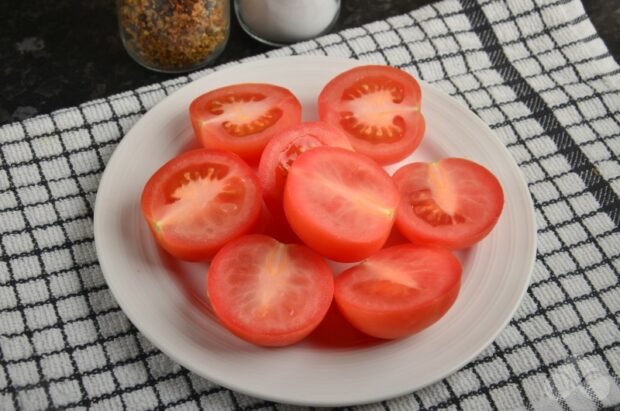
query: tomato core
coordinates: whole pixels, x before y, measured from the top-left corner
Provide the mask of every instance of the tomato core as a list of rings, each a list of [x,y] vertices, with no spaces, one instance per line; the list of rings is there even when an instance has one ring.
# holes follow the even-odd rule
[[[282,115],[282,111],[278,108],[267,109],[263,101],[267,96],[257,93],[240,93],[236,94],[229,94],[209,101],[207,105],[207,110],[211,113],[218,116],[213,119],[221,122],[224,129],[229,135],[236,137],[243,137],[248,135],[260,133],[271,126],[279,120]]]
[[[371,143],[375,142],[396,141],[403,137],[406,125],[400,114],[412,109],[401,106],[404,95],[404,89],[398,82],[379,77],[367,77],[357,82],[352,86],[345,89],[342,96],[343,106],[341,125],[345,130]],[[417,107],[412,110],[417,111]]]
[[[289,172],[290,168],[299,155],[313,148],[325,145],[315,136],[308,134],[296,138],[288,144],[288,146],[278,155],[278,163],[275,169],[276,186],[283,187]]]
[[[159,232],[169,225],[183,226],[187,230],[192,231],[192,226],[200,223],[201,227],[194,227],[206,234],[216,231],[216,226],[229,215],[237,211],[245,193],[244,182],[237,176],[228,176],[228,167],[220,165],[214,164],[210,165],[202,165],[199,170],[188,171],[179,173],[170,180],[165,188],[166,202],[155,214],[154,228]],[[206,214],[210,218],[205,218]]]

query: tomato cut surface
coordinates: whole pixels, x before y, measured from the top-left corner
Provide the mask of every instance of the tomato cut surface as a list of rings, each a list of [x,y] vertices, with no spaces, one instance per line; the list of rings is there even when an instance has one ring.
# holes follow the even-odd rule
[[[425,131],[425,122],[420,110],[421,100],[421,89],[416,79],[402,70],[387,66],[369,65],[354,68],[338,75],[328,83],[320,93],[318,106],[320,119],[337,126],[346,133],[355,150],[368,156],[382,164],[389,164],[403,159],[413,152],[420,144]]]
[[[503,191],[497,178],[488,170],[475,162],[458,158],[446,158],[434,163],[415,163],[407,165],[398,170],[393,176],[401,195],[401,203],[398,210],[396,224],[403,235],[413,242],[421,244],[432,244],[456,249],[469,247],[484,238],[493,228],[499,219],[504,203]]]
[[[257,180],[252,171],[236,154],[222,151],[199,149],[184,153],[166,163],[147,181],[141,199],[141,209],[150,229],[159,245],[175,257],[193,261],[208,259],[227,242],[250,231],[259,219],[262,202],[261,193]]]
[[[258,176],[267,202],[272,209],[281,209],[282,196],[286,179],[291,166],[297,157],[302,153],[314,148],[322,146],[332,146],[353,150],[345,134],[335,126],[322,122],[308,122],[291,127],[280,132],[272,138],[265,148],[258,167]]]
[[[308,245],[323,255],[336,261],[349,262],[364,259],[382,247],[390,233],[399,201],[399,195],[395,184],[381,166],[366,156],[340,148],[328,147],[318,147],[299,156],[292,165],[285,186],[283,203],[285,214],[294,232]]]
[[[239,155],[245,160],[251,163],[257,163],[266,144],[273,135],[281,130],[301,122],[301,104],[293,94],[285,88],[269,84],[255,83],[245,83],[220,88],[201,95],[192,102],[189,110],[195,134],[202,145],[207,148],[229,150]]]
[[[210,301],[215,313],[223,325],[233,333],[246,341],[263,346],[282,346],[292,344],[304,338],[320,323],[330,306],[333,296],[333,273],[323,258],[305,246],[297,244],[286,245],[264,235],[248,235],[233,241],[223,247],[213,259],[207,275],[207,289]]]
[[[352,325],[367,334],[378,338],[389,339],[399,338],[419,332],[434,323],[444,315],[455,301],[459,291],[462,268],[458,259],[445,249],[432,246],[417,246],[409,244],[385,248],[358,265],[346,270],[337,277],[335,283],[335,300],[342,313]]]

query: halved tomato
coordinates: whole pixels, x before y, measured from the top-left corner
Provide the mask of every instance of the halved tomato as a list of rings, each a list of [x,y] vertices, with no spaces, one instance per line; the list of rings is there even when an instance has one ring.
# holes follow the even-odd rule
[[[336,125],[345,131],[355,150],[368,156],[382,164],[393,163],[403,159],[413,152],[420,144],[425,131],[425,122],[421,111],[421,90],[417,81],[409,74],[399,69],[387,66],[369,65],[354,68],[338,75],[327,84],[320,94],[318,104],[320,120]]]
[[[207,290],[212,307],[222,324],[233,333],[246,341],[263,346],[282,346],[292,344],[302,339],[317,327],[329,309],[333,296],[333,274],[326,261],[320,256],[305,246],[297,244],[286,245],[264,235],[248,235],[233,241],[223,247],[213,260],[207,275]]]
[[[390,234],[399,200],[399,195],[395,184],[382,167],[366,156],[340,148],[330,147],[317,147],[300,155],[293,164],[289,172],[284,191],[283,203],[285,214],[294,232],[309,246],[323,255],[336,261],[347,262],[357,261],[367,257],[380,249]]]
[[[227,242],[250,231],[259,219],[262,202],[261,193],[257,180],[249,166],[235,154],[216,150],[198,149],[181,154],[163,165],[146,183],[141,199],[141,209],[150,229],[159,245],[172,255],[181,259],[195,261],[208,259]]]
[[[335,300],[343,315],[359,330],[377,338],[390,339],[399,338],[419,332],[437,321],[445,314],[455,301],[459,291],[462,268],[458,259],[445,249],[438,247],[407,244],[390,247],[378,252],[360,264],[349,269],[337,276],[335,283]]]
[[[250,163],[257,163],[266,144],[273,135],[281,130],[301,122],[301,104],[293,94],[285,88],[269,84],[255,83],[243,83],[220,88],[201,95],[192,102],[189,110],[196,137],[203,146],[207,148],[228,150],[237,154]]]
[[[458,158],[447,158],[433,163],[413,163],[400,168],[393,177],[401,194],[402,201],[397,214],[396,224],[401,233],[411,241],[420,244],[432,244],[454,249],[470,247],[490,233],[500,217],[504,202],[504,195],[498,179],[488,170],[482,166],[469,160]]]
[[[300,154],[316,147],[325,146],[341,147],[349,150],[353,150],[345,134],[335,126],[322,122],[306,122],[281,131],[271,139],[265,148],[260,160],[257,174],[267,203],[275,211],[281,211],[281,203],[286,179],[290,168],[295,160]]]

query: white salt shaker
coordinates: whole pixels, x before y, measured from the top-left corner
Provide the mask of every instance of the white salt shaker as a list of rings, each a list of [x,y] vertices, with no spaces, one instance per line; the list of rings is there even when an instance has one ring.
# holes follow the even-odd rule
[[[235,10],[240,24],[247,33],[258,40],[271,45],[279,46],[309,39],[316,37],[329,31],[338,19],[341,0],[235,0]]]

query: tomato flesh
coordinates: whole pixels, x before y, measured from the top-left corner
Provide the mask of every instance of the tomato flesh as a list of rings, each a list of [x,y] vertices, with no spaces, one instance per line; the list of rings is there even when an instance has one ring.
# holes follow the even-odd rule
[[[420,110],[421,96],[420,86],[412,76],[401,70],[386,66],[370,65],[355,68],[338,75],[325,86],[319,97],[319,113],[321,120],[340,127],[347,135],[355,150],[367,155],[382,164],[387,164],[399,161],[406,157],[419,146],[425,131],[425,122]]]
[[[275,85],[259,83],[243,83],[213,90],[198,97],[190,105],[190,115],[196,137],[204,147],[209,148],[228,150],[240,155],[243,159],[253,164],[258,162],[263,149],[272,136],[281,130],[301,122],[301,104],[289,90]]]
[[[268,205],[277,212],[281,212],[281,203],[286,179],[293,163],[300,154],[317,147],[326,146],[338,147],[353,150],[345,134],[336,127],[322,122],[306,122],[284,130],[273,137],[266,147],[261,157],[257,174]]]
[[[335,279],[335,300],[341,311],[351,324],[363,332],[374,337],[386,339],[399,338],[419,332],[433,324],[445,314],[455,301],[459,291],[462,268],[457,258],[444,248],[406,244],[383,249],[360,264],[345,271]]]
[[[490,233],[500,217],[504,202],[503,192],[500,183],[492,173],[482,166],[469,160],[457,158],[446,158],[434,163],[415,163],[404,166],[395,173],[393,177],[401,194],[402,200],[398,210],[396,224],[403,235],[413,242],[421,244],[432,244],[455,249],[470,247]]]
[[[258,220],[262,203],[260,189],[251,169],[235,154],[221,151],[198,149],[177,156],[160,168],[147,182],[143,191],[141,201],[141,209],[150,229],[159,245],[172,255],[181,259],[193,261],[209,259],[226,242],[250,231]]]
[[[395,185],[387,173],[377,163],[363,155],[339,148],[329,147],[319,147],[302,154],[292,165],[285,186],[283,204],[286,217],[295,233],[309,246],[323,255],[336,261],[351,262],[364,259],[381,248],[390,234],[399,200],[399,195]]]
[[[333,296],[333,273],[323,258],[305,246],[297,244],[286,245],[264,235],[248,235],[233,241],[222,248],[214,258],[207,274],[207,290],[211,304],[218,318],[224,326],[237,336],[249,342],[264,346],[282,346],[292,344],[304,338],[317,327],[329,309]]]
[[[229,135],[236,137],[242,137],[262,132],[273,125],[281,118],[283,113],[281,109],[264,107],[266,96],[259,93],[246,93],[240,92],[236,94],[227,94],[219,98],[215,98],[207,102],[207,108],[208,112],[216,116],[221,116],[222,126]],[[248,117],[249,121],[244,121],[244,117]]]

